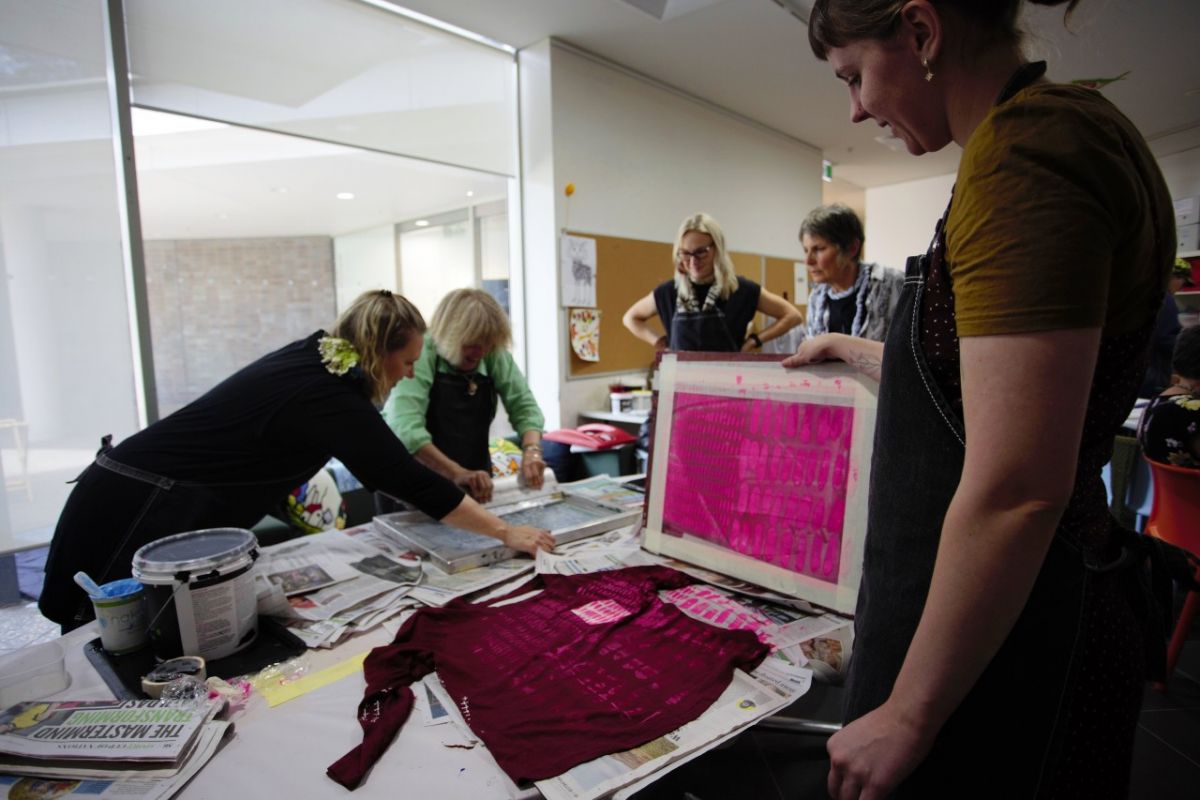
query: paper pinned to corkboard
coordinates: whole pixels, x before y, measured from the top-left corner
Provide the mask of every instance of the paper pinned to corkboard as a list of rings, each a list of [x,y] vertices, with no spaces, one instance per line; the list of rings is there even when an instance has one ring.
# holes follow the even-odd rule
[[[593,308],[571,308],[569,315],[569,330],[571,347],[576,356],[585,361],[594,362],[599,361],[599,354],[600,310]]]

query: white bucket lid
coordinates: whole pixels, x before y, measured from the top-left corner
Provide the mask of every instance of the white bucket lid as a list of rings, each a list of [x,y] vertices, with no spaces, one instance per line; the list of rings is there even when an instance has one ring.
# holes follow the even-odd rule
[[[202,574],[233,572],[253,562],[258,544],[253,532],[239,528],[214,528],[181,533],[158,539],[139,548],[134,555],[132,562],[132,574],[144,583],[172,583],[180,573],[188,573],[193,577]]]

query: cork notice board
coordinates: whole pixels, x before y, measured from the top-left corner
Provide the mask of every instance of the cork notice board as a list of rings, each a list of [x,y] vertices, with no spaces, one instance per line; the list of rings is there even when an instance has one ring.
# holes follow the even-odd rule
[[[599,361],[591,362],[580,359],[569,346],[569,375],[574,378],[640,372],[650,369],[656,357],[653,348],[632,335],[622,324],[622,317],[628,308],[673,275],[672,244],[570,231],[567,235],[591,238],[596,241],[596,303],[601,312],[599,330]],[[768,259],[756,254],[730,251],[736,274],[759,283],[777,294],[791,290],[791,260]],[[779,279],[772,283],[773,272],[764,275],[764,263],[778,262]],[[655,331],[664,332],[656,316],[648,322]],[[785,283],[783,264],[787,267]]]

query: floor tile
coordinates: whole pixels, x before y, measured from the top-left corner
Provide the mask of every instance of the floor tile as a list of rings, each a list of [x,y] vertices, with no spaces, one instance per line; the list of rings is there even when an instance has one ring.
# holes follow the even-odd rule
[[[1200,766],[1181,755],[1174,746],[1146,730],[1140,727],[1135,740],[1134,756],[1129,797],[1135,800],[1193,800],[1200,795]]]

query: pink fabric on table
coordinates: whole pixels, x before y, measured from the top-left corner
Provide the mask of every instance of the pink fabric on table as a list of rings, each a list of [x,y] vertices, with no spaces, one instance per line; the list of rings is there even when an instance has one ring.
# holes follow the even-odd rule
[[[547,779],[600,756],[636,747],[670,732],[701,715],[728,686],[735,668],[754,669],[769,651],[750,631],[727,631],[693,619],[658,597],[658,591],[696,584],[696,579],[665,567],[637,567],[592,574],[540,576],[546,590],[532,598],[506,605],[475,605],[459,599],[442,608],[421,609],[404,624],[392,644],[372,650],[364,665],[367,687],[358,715],[364,742],[330,767],[327,774],[345,787],[355,789],[395,737],[413,705],[410,684],[434,670],[469,725],[489,749],[499,766],[515,781]]]

